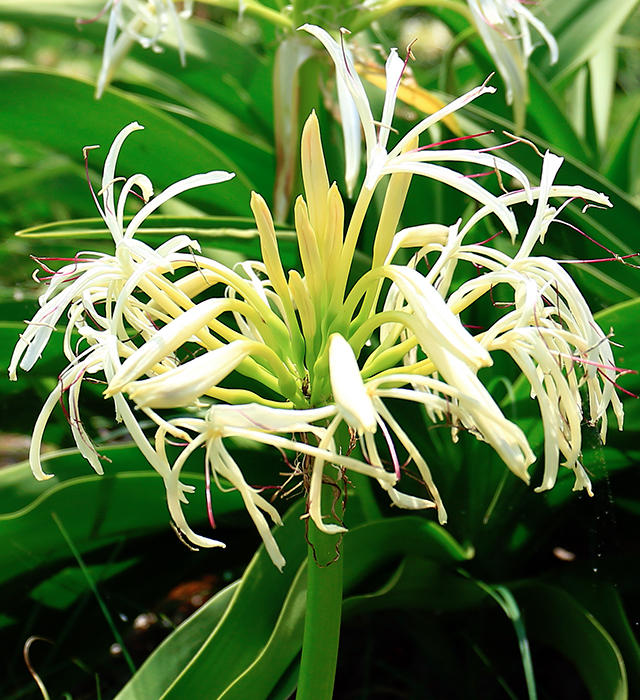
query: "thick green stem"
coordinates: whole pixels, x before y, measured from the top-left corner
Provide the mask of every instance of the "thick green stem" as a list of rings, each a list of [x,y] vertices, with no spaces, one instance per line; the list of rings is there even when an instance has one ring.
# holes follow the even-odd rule
[[[466,5],[458,0],[387,0],[377,5],[368,12],[362,12],[352,24],[350,28],[353,34],[358,33],[394,10],[407,7],[423,7],[436,6],[442,8],[453,10],[472,22],[472,17],[471,13]]]
[[[271,8],[270,8],[255,0],[244,0],[244,11],[249,15],[255,16],[268,21],[274,25],[286,29],[293,29],[293,25],[290,18]],[[221,7],[234,10],[238,10],[240,4],[238,0],[199,0],[205,4]]]
[[[309,545],[307,563],[308,575],[307,602],[301,664],[296,700],[332,700],[338,651],[342,606],[342,588],[343,562],[340,550],[340,535],[328,535],[318,530],[314,523],[309,521]]]

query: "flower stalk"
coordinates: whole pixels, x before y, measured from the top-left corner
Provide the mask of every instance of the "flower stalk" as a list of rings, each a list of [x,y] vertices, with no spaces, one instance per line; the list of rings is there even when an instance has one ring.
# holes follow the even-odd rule
[[[341,549],[341,535],[332,535],[319,530],[311,520],[308,529],[307,577],[307,595],[304,631],[300,671],[296,696],[300,700],[332,700],[337,662],[342,611],[343,589],[343,557]],[[340,503],[340,484],[324,485],[336,505]]]

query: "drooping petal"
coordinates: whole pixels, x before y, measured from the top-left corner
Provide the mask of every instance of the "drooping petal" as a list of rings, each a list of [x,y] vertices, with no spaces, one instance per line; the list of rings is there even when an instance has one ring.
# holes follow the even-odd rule
[[[372,153],[377,141],[373,117],[366,92],[357,73],[351,57],[325,30],[315,25],[306,24],[298,28],[311,34],[321,41],[335,64],[335,68],[339,72],[353,99],[360,118],[366,141],[367,153]]]
[[[367,393],[354,352],[349,344],[341,335],[336,333],[329,338],[329,363],[331,383],[334,401],[347,423],[361,434],[365,432],[374,433],[377,427],[375,410],[371,399]]]
[[[359,114],[354,100],[341,74],[336,72],[336,83],[341,124],[342,128],[345,154],[345,183],[348,197],[352,198],[360,171],[362,152],[362,132]],[[347,46],[344,51],[349,51]]]
[[[161,408],[172,408],[191,405],[226,377],[248,356],[255,345],[254,341],[235,341],[229,344],[203,354],[175,368],[151,378],[131,383],[124,387],[138,407]]]
[[[188,190],[198,187],[225,182],[235,177],[234,173],[223,171],[212,171],[208,173],[194,175],[177,182],[173,184],[157,195],[137,212],[127,227],[124,233],[124,238],[129,238],[135,235],[136,232],[145,219],[159,207],[167,201],[177,195]]]

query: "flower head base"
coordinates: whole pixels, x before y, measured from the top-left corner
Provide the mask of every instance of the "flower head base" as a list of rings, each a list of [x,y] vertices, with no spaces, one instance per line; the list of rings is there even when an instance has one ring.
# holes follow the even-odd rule
[[[255,192],[250,200],[261,242],[262,259],[231,269],[202,255],[180,251],[198,245],[181,236],[152,251],[132,236],[156,205],[189,187],[229,180],[228,172],[189,177],[149,201],[125,228],[123,200],[134,186],[150,192],[150,182],[140,174],[126,181],[117,204],[114,195],[116,156],[123,142],[139,125],[129,125],[116,139],[105,164],[101,212],[117,246],[115,257],[93,254],[56,273],[40,310],[16,347],[9,372],[32,366],[65,308],[70,308],[65,347],[70,364],[43,410],[35,435],[32,463],[37,476],[44,477],[37,458],[43,427],[60,394],[69,391],[74,438],[96,470],[98,458],[78,417],[77,394],[85,372],[103,371],[119,417],[165,483],[171,516],[178,529],[197,547],[222,544],[192,532],[181,509],[190,489],[179,480],[187,459],[203,448],[206,475],[221,489],[237,488],[277,567],[285,564],[266,521],[279,523],[279,514],[257,486],[248,485],[227,444],[230,439],[246,440],[278,450],[306,490],[308,515],[318,529],[333,534],[344,530],[342,523],[329,521],[322,500],[322,480],[336,481],[346,469],[375,479],[398,508],[435,509],[442,524],[448,517],[425,456],[388,406],[389,400],[421,405],[432,422],[448,422],[455,440],[461,428],[490,445],[513,473],[528,484],[528,468],[536,459],[522,430],[504,415],[477,372],[492,365],[495,353],[506,352],[523,373],[540,408],[545,435],[545,470],[539,490],[553,487],[561,458],[575,474],[575,488],[592,488],[580,461],[581,386],[587,389],[591,422],[600,422],[604,438],[607,406],[612,405],[621,427],[623,410],[614,390],[616,373],[610,345],[569,275],[556,261],[531,254],[561,211],[548,201],[576,197],[608,207],[607,197],[587,189],[552,184],[563,159],[545,154],[540,187],[531,187],[525,175],[509,163],[483,151],[419,149],[419,137],[428,125],[490,89],[483,85],[422,122],[389,149],[389,133],[375,132],[371,111],[348,57],[324,30],[306,27],[326,45],[357,104],[367,139],[367,176],[348,223],[340,193],[327,174],[318,121],[313,113],[304,127],[301,150],[305,196],[295,203],[295,220],[302,270],[284,270],[272,217],[264,200]],[[413,176],[434,178],[463,192],[480,205],[468,219],[397,230],[407,191]],[[350,273],[362,224],[379,181],[389,176],[368,271],[350,283]],[[497,196],[440,162],[489,164],[521,181],[523,189]],[[509,310],[479,333],[464,327],[460,315],[484,296],[488,300],[498,287],[509,292]],[[474,228],[492,214],[521,246],[514,256],[473,240]],[[140,428],[126,396],[158,426],[153,445]],[[535,205],[533,220],[523,237],[519,232],[513,205]],[[420,496],[403,492],[403,469],[413,470],[425,491]],[[387,89],[382,124],[390,127],[395,95],[393,81]],[[78,355],[69,347],[70,329],[77,329],[89,347]],[[185,447],[172,461],[165,445],[177,437]],[[349,429],[351,444],[340,445],[341,425]],[[393,51],[388,74],[397,79],[397,56]],[[396,263],[397,256],[412,251],[408,264]]]

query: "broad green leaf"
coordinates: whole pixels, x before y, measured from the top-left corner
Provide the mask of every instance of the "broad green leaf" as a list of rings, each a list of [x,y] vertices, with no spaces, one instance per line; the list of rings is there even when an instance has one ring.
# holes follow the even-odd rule
[[[383,585],[371,592],[350,596],[345,599],[343,606],[345,617],[352,615],[383,609],[396,609],[459,610],[477,606],[487,599],[487,593],[478,587],[473,580],[454,572],[449,568],[432,560],[416,555],[405,557]]]
[[[143,700],[160,698],[186,665],[187,666],[219,622],[233,598],[241,581],[236,581],[223,589],[178,627],[151,655],[127,684],[118,696],[119,700],[126,698],[133,698]]]
[[[578,6],[563,31],[556,35],[559,47],[559,60],[554,72],[553,84],[557,86],[564,84],[574,71],[593,57],[605,46],[613,44],[617,33],[637,5],[639,0],[589,0]],[[561,5],[564,0],[554,0],[547,9],[552,15],[556,5]]]
[[[19,191],[25,188],[36,186],[47,180],[59,177],[64,174],[71,173],[79,175],[84,174],[79,164],[73,163],[68,158],[53,155],[40,163],[36,167],[25,169],[6,177],[0,178],[0,194]]]
[[[85,460],[74,450],[43,456],[45,470],[57,475],[46,482],[36,482],[27,463],[5,468],[0,471],[0,537],[4,543],[0,555],[0,584],[21,574],[69,557],[69,549],[52,519],[52,513],[56,513],[79,550],[83,553],[104,546],[134,533],[137,537],[168,529],[170,519],[166,503],[165,489],[161,479],[147,464],[137,447],[130,445],[98,448],[111,462],[105,463],[105,476],[94,475]],[[223,494],[215,488],[212,493],[214,511],[219,514],[245,509],[237,492]],[[192,497],[187,517],[195,524],[206,520],[206,506],[204,500],[204,488],[199,488]],[[184,473],[186,481],[204,482],[204,475]]]
[[[638,126],[640,122],[640,101],[636,101],[635,105],[629,113],[624,125],[612,139],[602,165],[602,171],[605,176],[623,190],[635,195],[638,182],[638,169],[633,167],[634,163],[638,159],[633,156],[633,147],[638,137]]]
[[[84,572],[78,567],[69,566],[61,570],[35,587],[30,594],[30,598],[49,607],[60,609],[68,608],[84,595],[91,592]],[[97,584],[124,571],[138,562],[138,558],[119,562],[87,566],[87,572]]]
[[[270,62],[257,55],[240,36],[215,23],[193,17],[181,23],[187,62],[185,68],[180,65],[177,38],[171,25],[160,41],[164,50],[159,54],[134,44],[130,52],[131,59],[126,58],[114,77],[130,79],[145,65],[151,72],[162,71],[166,76],[176,75],[184,95],[190,92],[202,104],[209,98],[211,108],[219,115],[225,112],[235,125],[243,124],[245,132],[271,140],[272,104],[270,88]],[[107,22],[107,15],[102,16],[98,21],[78,26],[75,21],[78,17],[86,20],[96,17],[105,3],[96,0],[61,2],[38,0],[26,4],[20,0],[1,0],[0,5],[0,16],[18,23],[22,26],[36,26],[43,29],[63,32],[71,39],[92,41],[96,44],[95,73],[97,78]]]
[[[470,560],[474,555],[473,547],[466,547],[457,542],[447,529],[428,519],[415,516],[405,516],[367,523],[351,529],[344,545],[345,567],[345,590],[351,577],[353,581],[359,580],[385,560],[418,553],[422,556],[441,563]]]
[[[345,598],[355,588],[364,585],[371,573],[402,556],[421,556],[433,558],[429,563],[437,567],[436,561],[446,563],[468,559],[474,555],[472,550],[461,547],[445,529],[433,522],[415,517],[402,517],[365,524],[351,528],[344,538],[344,577],[343,584]],[[303,563],[290,589],[272,634],[264,649],[246,671],[220,695],[221,700],[260,700],[265,698],[296,658],[301,648],[303,634],[306,582],[306,563]],[[420,590],[424,595],[424,603],[431,609],[438,604],[430,598],[429,591]],[[469,600],[456,599],[452,605],[469,604]],[[469,592],[463,586],[459,586],[461,597]],[[437,587],[443,583],[443,578],[431,582]]]
[[[225,134],[231,135],[252,145],[256,151],[260,150],[272,155],[273,149],[268,142],[250,128],[252,122],[245,123],[239,115],[220,105],[208,95],[204,95],[182,82],[180,74],[176,77],[159,70],[152,66],[131,60],[123,65],[127,69],[126,78],[120,85],[125,85],[141,99],[151,104],[155,104],[165,111],[171,112],[177,116],[189,117],[192,122],[203,122]],[[193,123],[195,129],[198,123]]]
[[[569,595],[558,587],[536,582],[522,584],[515,584],[510,587],[525,617],[529,637],[548,645],[568,658],[575,666],[589,691],[591,700],[628,700],[627,675],[621,653],[611,637],[598,621]]]
[[[304,627],[307,591],[307,564],[303,561],[290,588],[272,633],[264,648],[252,664],[230,684],[220,696],[220,700],[248,700],[266,698],[298,655],[301,649]]]
[[[628,615],[624,608],[621,591],[634,587],[637,591],[636,578],[634,574],[637,558],[623,561],[622,565],[628,572],[627,584],[624,575],[616,578],[615,582],[607,580],[610,576],[606,573],[600,578],[595,578],[590,564],[572,575],[561,575],[550,578],[545,582],[557,584],[565,590],[603,625],[611,636],[622,654],[629,679],[630,694],[633,698],[634,688],[640,688],[640,644],[632,627],[635,623],[634,618]],[[616,497],[615,504],[620,505],[620,499]],[[606,561],[601,562],[606,566]]]
[[[590,74],[594,124],[599,151],[604,152],[607,143],[613,98],[616,85],[617,63],[617,47],[611,43],[602,45],[598,50],[589,60],[589,68]]]
[[[284,519],[284,527],[275,528],[274,534],[287,563],[281,574],[273,564],[262,545],[245,572],[244,576],[223,616],[199,649],[179,671],[161,696],[135,694],[135,689],[129,684],[117,695],[117,700],[154,700],[189,697],[193,700],[200,698],[217,698],[252,664],[268,642],[297,571],[306,556],[306,543],[304,533],[304,524],[300,519],[302,509],[300,504],[291,508]],[[154,674],[155,654],[149,660],[139,675]],[[136,685],[138,689],[147,687],[145,682],[139,680]],[[171,636],[164,645],[168,648],[171,643]]]
[[[300,511],[299,506],[285,517],[285,528],[276,528],[276,536],[287,560],[283,575],[278,573],[262,547],[245,573],[241,584],[221,621],[193,658],[175,678],[174,682],[161,697],[165,700],[185,697],[254,700],[266,697],[291,666],[301,648],[304,619],[306,580],[306,545],[302,523],[295,521]],[[353,527],[344,537],[344,585],[345,595],[364,582],[373,571],[405,555],[426,556],[446,564],[470,558],[474,552],[461,546],[438,524],[416,517],[401,517]],[[152,695],[133,695],[133,681],[118,695],[118,700],[151,700]],[[136,676],[136,688],[146,687],[142,674],[152,674],[155,661],[154,655]],[[163,647],[165,654],[173,642],[171,637]]]
[[[535,65],[531,65],[529,70],[530,76],[530,103],[528,107],[528,115],[532,117],[538,127],[539,133],[550,145],[550,150],[572,156],[584,163],[587,163],[593,158],[589,148],[577,134],[573,126],[568,119],[566,111],[563,107],[561,98],[545,79],[543,74]],[[535,126],[528,123],[528,130],[535,129]]]
[[[49,18],[57,17],[69,19],[73,22],[78,17],[88,17],[95,16],[105,4],[100,0],[32,0],[26,4],[18,0],[0,0],[0,10],[4,16],[22,17],[35,16]]]
[[[53,73],[31,70],[0,71],[0,92],[12,99],[12,109],[0,112],[0,131],[30,141],[35,141],[82,164],[82,147],[100,143],[102,159],[116,134],[129,123],[138,120],[147,130],[129,138],[122,149],[118,164],[118,174],[143,172],[151,178],[158,191],[181,179],[197,173],[219,170],[235,172],[236,176],[232,181],[211,187],[196,188],[184,194],[183,198],[198,206],[223,213],[245,215],[249,213],[249,194],[255,183],[234,162],[233,153],[225,154],[216,146],[172,118],[113,88],[98,103],[93,99],[92,86],[85,82]],[[94,169],[98,158],[93,151],[89,162]]]

